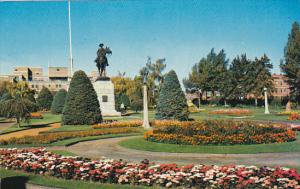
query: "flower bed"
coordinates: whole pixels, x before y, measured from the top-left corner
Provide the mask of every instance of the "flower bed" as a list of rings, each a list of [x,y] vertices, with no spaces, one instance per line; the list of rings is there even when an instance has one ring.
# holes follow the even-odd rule
[[[236,108],[232,109],[222,109],[211,111],[210,114],[215,114],[219,115],[217,114],[224,115],[239,116],[251,115],[252,113],[252,111],[245,109],[241,109]]]
[[[288,119],[289,120],[300,120],[300,114],[293,112],[295,113],[291,113]]]
[[[134,120],[130,121],[126,121],[118,122],[118,121],[107,123],[101,123],[94,125],[93,126],[94,129],[112,128],[117,128],[134,127],[141,127],[143,123],[142,122],[141,120]]]
[[[92,161],[86,158],[67,156],[62,156],[49,152],[44,149],[0,149],[0,166],[9,169],[20,170],[41,175],[47,175],[59,178],[90,181],[105,183],[112,183],[138,185],[170,187],[199,188],[207,189],[214,188],[288,188],[299,188],[300,176],[295,169],[262,167],[238,165],[222,166],[210,165],[212,166],[200,165],[193,165],[179,166],[176,164],[155,164],[145,160],[138,164],[130,163],[122,161],[117,161],[109,159],[102,159],[98,161]]]
[[[39,112],[34,112],[30,113],[31,120],[32,119],[43,119],[43,117],[41,113]]]
[[[250,121],[242,121],[220,120],[211,121],[210,119],[206,121],[198,122],[186,122],[168,121],[159,123],[158,126],[154,126],[154,129],[149,131],[145,132],[144,137],[147,140],[155,142],[159,142],[177,144],[190,144],[194,145],[205,144],[223,144],[227,145],[240,144],[251,144],[274,143],[288,142],[291,141],[296,140],[296,132],[284,125],[273,124],[269,123],[261,123]]]
[[[64,132],[54,133],[40,134],[36,136],[25,136],[18,138],[12,138],[5,140],[0,140],[0,145],[19,144],[46,144],[54,142],[71,138],[81,137],[94,136],[110,134],[130,133],[134,133],[138,131],[137,130],[132,128],[115,128],[117,129],[101,130],[90,130],[82,131]]]

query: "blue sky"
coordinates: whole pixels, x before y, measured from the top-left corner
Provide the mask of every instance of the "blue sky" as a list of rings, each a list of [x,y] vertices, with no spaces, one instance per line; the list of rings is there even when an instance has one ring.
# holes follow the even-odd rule
[[[193,64],[197,62],[213,48],[218,51],[223,48],[231,61],[237,54],[246,53],[251,58],[267,53],[275,67],[274,72],[279,72],[278,64],[283,56],[283,51],[292,23],[296,21],[300,22],[300,0],[294,0],[199,0],[191,1],[179,0],[139,0],[121,1],[113,0],[111,1],[76,1],[71,3],[72,26],[73,36],[73,50],[75,69],[81,69],[89,73],[96,69],[94,61],[99,43],[102,42],[110,47],[113,53],[109,60],[108,72],[110,76],[115,75],[120,71],[125,72],[127,76],[134,76],[146,62],[148,55],[153,59],[166,58],[167,70],[173,69],[178,73],[180,80],[188,74]],[[0,2],[0,74],[9,74],[14,66],[42,66],[46,72],[48,66],[68,66],[69,51],[68,42],[67,2]]]

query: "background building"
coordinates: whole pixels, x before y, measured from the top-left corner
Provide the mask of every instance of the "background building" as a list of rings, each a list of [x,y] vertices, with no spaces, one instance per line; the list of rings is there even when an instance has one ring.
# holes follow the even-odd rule
[[[289,89],[290,87],[286,81],[286,77],[285,79],[284,75],[280,74],[273,74],[272,77],[273,78],[274,90],[272,94],[275,97],[285,97],[290,95],[290,89]]]
[[[43,70],[41,67],[37,67],[17,66],[19,67],[15,67],[10,75],[0,75],[0,81],[11,81],[15,78],[18,80],[26,80],[28,83],[30,88],[37,91],[38,93],[42,88],[43,86],[47,87],[49,90],[55,92],[61,89],[63,89],[68,90],[70,82],[69,79],[69,68],[67,67],[48,67],[48,74],[44,76]],[[95,81],[98,76],[98,71],[92,71],[92,73],[88,76],[92,82]]]

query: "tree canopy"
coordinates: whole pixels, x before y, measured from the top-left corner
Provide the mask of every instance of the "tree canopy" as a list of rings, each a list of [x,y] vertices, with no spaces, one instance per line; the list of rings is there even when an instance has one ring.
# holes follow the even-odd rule
[[[296,23],[293,23],[291,31],[288,37],[288,40],[284,50],[284,60],[280,65],[282,71],[285,75],[287,77],[287,81],[290,86],[292,98],[298,102],[299,104],[300,100],[300,27],[298,22],[294,22]]]

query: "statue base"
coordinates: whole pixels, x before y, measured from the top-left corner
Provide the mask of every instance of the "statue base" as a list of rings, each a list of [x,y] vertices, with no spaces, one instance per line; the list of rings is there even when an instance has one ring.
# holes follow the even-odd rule
[[[95,81],[110,81],[110,78],[106,76],[98,76]]]
[[[114,86],[112,82],[109,78],[110,77],[98,77],[96,81],[93,84],[95,90],[97,94],[99,103],[100,103],[100,107],[102,116],[121,116],[121,113],[116,111],[115,108],[115,103]]]

